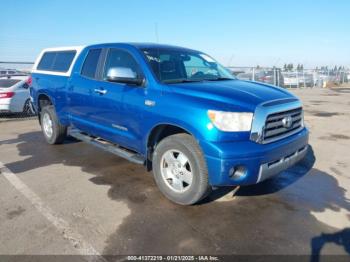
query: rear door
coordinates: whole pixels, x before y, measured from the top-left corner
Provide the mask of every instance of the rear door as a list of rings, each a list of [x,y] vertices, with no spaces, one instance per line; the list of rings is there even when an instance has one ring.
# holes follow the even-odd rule
[[[15,78],[7,79],[0,79],[0,105],[4,105],[4,104],[8,105],[9,110],[14,113],[21,112],[23,111],[25,102],[29,99],[29,95],[28,86],[25,81],[25,77],[20,78],[22,79]]]
[[[29,87],[27,83],[23,80],[22,80],[10,89],[15,93],[11,101],[11,106],[12,112],[23,112],[24,110],[24,106],[27,100],[29,100]]]
[[[12,110],[16,109],[11,105],[15,95],[15,89],[16,85],[20,84],[21,80],[15,79],[0,78],[0,112],[3,111],[9,111],[17,112]]]
[[[95,121],[94,94],[100,87],[100,83],[98,80],[99,69],[99,64],[103,58],[103,51],[100,47],[96,49],[90,49],[87,54],[83,63],[81,71],[74,72],[70,81],[68,84],[67,100],[69,116],[70,121],[73,126],[92,135],[95,134],[98,129],[96,126]]]

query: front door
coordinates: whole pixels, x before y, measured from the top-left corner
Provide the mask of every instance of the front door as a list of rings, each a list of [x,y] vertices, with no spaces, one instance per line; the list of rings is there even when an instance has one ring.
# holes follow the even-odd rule
[[[102,138],[128,148],[138,151],[140,148],[141,139],[137,135],[136,129],[139,132],[139,125],[142,121],[142,106],[144,106],[145,94],[145,88],[139,86],[107,81],[107,73],[110,68],[122,67],[131,69],[138,76],[142,75],[140,67],[132,55],[132,54],[125,50],[117,48],[112,48],[108,50],[99,88],[101,89],[101,93],[94,93],[94,112],[93,120],[98,128],[98,135]],[[136,107],[129,107],[130,104],[134,104],[139,105]],[[131,113],[131,108],[135,109]]]

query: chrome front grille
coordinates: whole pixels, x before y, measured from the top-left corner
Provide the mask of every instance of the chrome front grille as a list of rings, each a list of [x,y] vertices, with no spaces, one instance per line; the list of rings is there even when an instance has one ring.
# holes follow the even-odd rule
[[[297,132],[303,128],[303,111],[301,107],[295,109],[269,114],[266,118],[265,124],[263,132],[263,143],[267,143],[284,138]]]

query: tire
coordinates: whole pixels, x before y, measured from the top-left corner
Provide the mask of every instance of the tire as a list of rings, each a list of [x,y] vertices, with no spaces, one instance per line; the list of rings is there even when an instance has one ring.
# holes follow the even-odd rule
[[[44,107],[41,111],[40,116],[40,120],[42,131],[47,142],[47,143],[52,144],[59,144],[63,143],[63,142],[66,137],[67,131],[67,127],[60,124],[57,117],[54,107],[51,105],[49,105]],[[47,122],[47,121],[51,121],[51,124]]]
[[[26,116],[34,116],[35,114],[35,113],[30,103],[30,99],[27,99],[24,104],[23,108],[23,112],[22,113]]]
[[[153,174],[156,182],[161,192],[170,200],[178,204],[185,205],[191,205],[196,203],[203,199],[212,191],[208,181],[208,172],[206,163],[204,159],[203,154],[198,144],[193,137],[187,134],[176,134],[165,138],[157,145],[153,155]],[[191,179],[189,179],[189,173],[191,173]]]

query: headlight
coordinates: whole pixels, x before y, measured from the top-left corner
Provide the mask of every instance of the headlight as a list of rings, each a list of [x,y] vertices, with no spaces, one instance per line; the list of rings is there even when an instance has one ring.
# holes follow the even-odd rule
[[[253,117],[253,113],[239,112],[226,112],[220,111],[208,110],[208,116],[211,121],[219,130],[228,132],[249,131],[251,130],[252,121]]]

